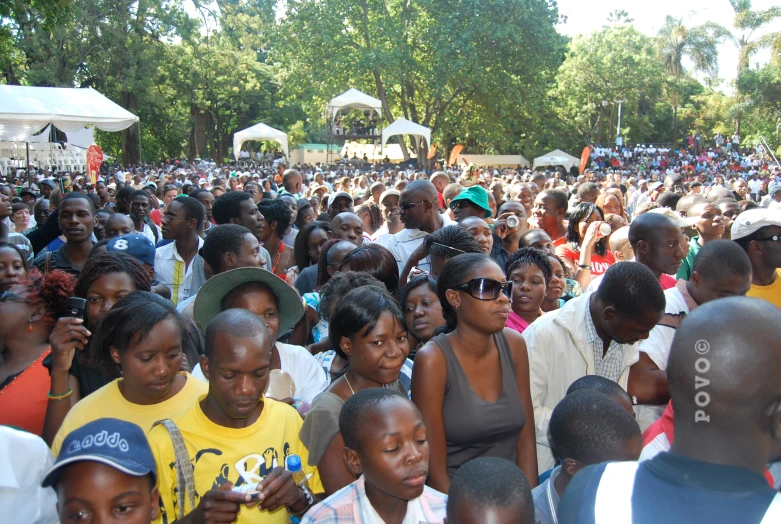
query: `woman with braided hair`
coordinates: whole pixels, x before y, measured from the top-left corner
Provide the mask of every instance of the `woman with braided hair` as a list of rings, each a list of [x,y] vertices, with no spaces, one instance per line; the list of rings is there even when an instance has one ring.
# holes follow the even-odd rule
[[[379,230],[383,223],[382,213],[376,203],[369,202],[360,205],[355,208],[355,214],[360,217],[363,223],[363,236],[364,244],[376,242],[378,237],[377,231]]]
[[[53,350],[43,363],[49,369],[51,377],[50,391],[55,398],[50,400],[44,427],[44,439],[50,444],[70,409],[80,400],[114,379],[88,365],[85,351],[92,333],[96,331],[105,316],[117,301],[135,291],[151,291],[151,279],[141,264],[128,254],[112,252],[97,254],[86,262],[73,290],[73,296],[86,299],[85,319],[64,316],[58,319],[48,340]]]
[[[49,390],[49,376],[41,361],[50,354],[49,337],[58,318],[65,314],[66,302],[73,290],[74,278],[64,271],[54,270],[44,276],[34,269],[0,295],[0,341],[3,347],[0,368],[0,424],[17,426],[37,435],[42,435],[48,399],[53,395]]]

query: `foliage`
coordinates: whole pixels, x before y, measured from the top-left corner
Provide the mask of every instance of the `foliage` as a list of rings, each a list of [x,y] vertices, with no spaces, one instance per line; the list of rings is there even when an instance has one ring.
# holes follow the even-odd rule
[[[617,120],[617,102],[622,99],[622,136],[633,141],[643,141],[648,133],[650,102],[660,98],[664,71],[655,53],[652,39],[641,34],[632,25],[618,25],[605,28],[588,36],[576,38],[571,44],[565,60],[558,71],[556,87],[551,93],[557,107],[560,118],[588,142],[611,144],[614,138]]]
[[[623,100],[621,130],[626,142],[668,142],[679,130],[729,134],[732,122],[741,122],[745,138],[764,136],[778,148],[781,116],[781,33],[758,33],[781,15],[781,8],[754,10],[749,0],[730,0],[736,17],[730,30],[707,23],[693,28],[670,16],[655,39],[638,33],[625,10],[611,12],[603,29],[570,41],[555,30],[561,19],[553,0],[290,0],[277,6],[276,0],[7,0],[0,2],[0,83],[45,86],[92,87],[140,117],[141,125],[119,133],[95,133],[105,152],[124,165],[177,157],[231,159],[232,133],[261,121],[288,133],[291,150],[301,143],[326,141],[324,110],[327,100],[353,86],[382,100],[386,123],[400,116],[430,127],[441,158],[456,144],[464,144],[470,153],[520,153],[530,158],[558,147],[576,154],[587,141],[608,144],[614,141],[618,117],[617,100]],[[731,40],[741,51],[740,71],[734,97],[721,92],[714,80],[717,62],[715,38]],[[761,48],[769,48],[774,62],[761,68],[750,66],[750,58]],[[407,139],[403,142],[422,155],[429,146]],[[704,86],[690,75],[697,72],[707,73]],[[695,65],[690,72],[683,68],[689,59]],[[249,146],[267,148],[279,146],[263,143]]]

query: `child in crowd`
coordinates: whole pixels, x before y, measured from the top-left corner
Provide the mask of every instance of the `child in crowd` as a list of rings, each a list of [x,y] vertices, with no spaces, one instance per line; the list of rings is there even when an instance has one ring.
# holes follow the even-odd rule
[[[480,457],[465,463],[452,478],[448,495],[447,512],[447,524],[468,524],[479,523],[506,524],[535,524],[534,507],[530,487],[522,470],[516,465],[505,459],[494,457]]]
[[[133,423],[111,418],[101,418],[88,423],[69,433],[62,442],[62,450],[53,466],[42,481],[43,487],[53,487],[57,494],[57,511],[61,523],[81,521],[92,522],[113,522],[118,520],[134,524],[148,524],[157,518],[159,497],[156,482],[157,473],[151,449],[142,429]]]
[[[635,416],[632,400],[628,393],[615,382],[599,375],[586,375],[574,381],[566,391],[566,395],[569,395],[576,391],[585,389],[599,392],[605,395],[616,403],[633,416]]]
[[[591,389],[576,389],[565,396],[554,409],[550,421],[550,436],[554,451],[562,463],[554,469],[549,478],[532,491],[537,523],[542,524],[553,524],[558,522],[557,511],[560,499],[571,479],[585,466],[608,461],[622,461],[637,460],[642,449],[642,435],[633,414],[629,415],[622,407],[605,394]]]
[[[348,469],[359,479],[338,491],[310,510],[303,519],[302,524],[338,523],[440,523],[445,516],[447,496],[425,485],[428,473],[429,445],[426,439],[426,429],[419,411],[414,404],[398,392],[384,388],[369,388],[358,392],[346,401],[339,416],[339,428],[345,445],[343,457]]]

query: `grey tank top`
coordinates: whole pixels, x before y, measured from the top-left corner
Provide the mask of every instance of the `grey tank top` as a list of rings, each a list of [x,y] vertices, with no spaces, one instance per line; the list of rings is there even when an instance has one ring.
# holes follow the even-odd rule
[[[526,418],[519,392],[515,372],[515,366],[505,334],[500,332],[494,335],[494,340],[499,352],[501,368],[502,389],[496,402],[488,402],[479,397],[472,388],[460,364],[446,335],[440,334],[432,340],[442,349],[446,359],[447,375],[443,408],[443,415],[447,449],[447,473],[451,478],[463,464],[474,458],[487,456],[504,458],[517,464],[517,443],[526,422]]]

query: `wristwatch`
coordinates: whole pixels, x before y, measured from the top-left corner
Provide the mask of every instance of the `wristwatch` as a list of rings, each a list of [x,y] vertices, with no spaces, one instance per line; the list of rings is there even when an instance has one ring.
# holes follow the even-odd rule
[[[298,486],[302,491],[307,501],[307,506],[302,510],[298,512],[293,511],[291,507],[287,507],[288,513],[293,516],[300,516],[307,512],[315,503],[314,496],[306,486]]]

